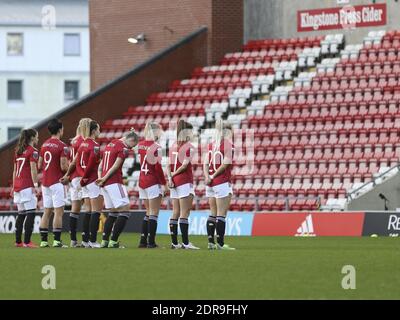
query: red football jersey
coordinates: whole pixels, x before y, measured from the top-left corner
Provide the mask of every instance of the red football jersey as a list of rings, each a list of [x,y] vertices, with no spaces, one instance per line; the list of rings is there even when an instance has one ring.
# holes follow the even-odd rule
[[[118,157],[124,161],[129,154],[129,150],[125,144],[119,139],[115,139],[106,146],[103,152],[102,157],[102,177],[106,175],[106,174],[114,164]],[[121,165],[118,169],[105,183],[104,186],[116,183],[123,184],[122,167],[123,161]]]
[[[172,180],[175,186],[180,186],[189,183],[193,184],[193,174],[191,161],[194,154],[194,146],[189,142],[182,144],[178,144],[176,141],[169,150],[169,154],[170,170],[172,174],[181,167],[183,162],[187,159],[189,163],[185,171],[173,177]]]
[[[224,161],[225,158],[230,164],[224,171],[224,172],[213,179],[210,185],[211,187],[222,184],[227,182],[231,183],[231,174],[233,158],[234,148],[232,143],[227,140],[223,140],[217,149],[213,144],[209,144],[208,148],[209,172],[210,175],[214,174]]]
[[[78,149],[76,163],[76,167],[78,175],[84,180],[84,184],[88,184],[97,180],[98,176],[98,167],[100,160],[100,147],[98,143],[90,138],[88,138],[83,141]]]
[[[45,141],[41,148],[40,152],[40,156],[43,160],[42,167],[43,176],[42,174],[42,185],[46,187],[59,183],[60,178],[65,174],[61,171],[60,159],[64,157],[67,158],[69,157],[69,149],[67,145],[59,139],[55,138],[50,138]]]
[[[32,179],[30,163],[33,162],[37,163],[39,156],[38,150],[31,146],[28,146],[24,152],[19,155],[15,154],[14,157],[15,172],[15,176],[13,188],[16,193],[22,190],[27,188],[34,187],[33,181]]]
[[[82,136],[78,136],[70,142],[70,160],[72,161],[77,153],[80,146],[84,139]],[[75,169],[72,173],[70,177],[71,180],[77,177],[79,177],[77,170]]]
[[[138,152],[140,156],[140,165],[141,167],[139,179],[139,188],[145,189],[152,186],[157,184],[164,185],[166,184],[165,176],[164,175],[161,164],[161,146],[153,141],[146,140],[139,142],[138,147]]]

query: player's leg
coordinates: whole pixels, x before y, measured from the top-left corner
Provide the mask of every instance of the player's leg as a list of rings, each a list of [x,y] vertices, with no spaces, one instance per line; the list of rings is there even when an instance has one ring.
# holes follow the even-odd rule
[[[119,208],[120,211],[117,219],[114,226],[111,237],[111,240],[109,244],[109,248],[120,248],[119,239],[120,236],[123,231],[130,216],[129,207],[129,205],[125,205],[124,207]]]
[[[94,182],[92,182],[85,187],[86,192],[90,199],[90,209],[91,207],[90,215],[89,224],[86,219],[86,225],[85,227],[89,229],[89,239],[88,246],[92,248],[99,248],[102,246],[97,241],[97,234],[99,226],[100,220],[100,213],[103,208],[103,197],[101,193],[100,187]],[[87,229],[84,231],[86,236]],[[87,237],[84,238],[87,239]]]
[[[41,239],[40,247],[49,247],[48,240],[48,228],[50,220],[50,218],[53,212],[52,208],[46,208],[45,206],[43,213],[40,224],[40,229],[39,227]]]
[[[53,247],[59,247],[66,248],[67,246],[62,244],[61,237],[62,230],[62,226],[64,211],[64,206],[60,206],[62,207],[54,208],[53,229],[54,240],[53,243]]]
[[[95,248],[100,248],[100,244],[98,243],[97,242],[97,234],[99,226],[100,218],[100,213],[103,207],[103,198],[101,195],[97,195],[99,196],[90,199],[91,205],[91,209],[92,209],[91,213],[89,229],[90,231],[89,243],[90,247]]]
[[[51,186],[50,188],[53,206],[54,207],[53,230],[54,238],[53,247],[59,247],[64,248],[68,246],[63,245],[61,240],[61,236],[63,224],[63,220],[64,210],[66,195],[64,186],[60,183]]]
[[[82,189],[85,211],[83,217],[82,238],[82,246],[86,248],[90,247],[89,246],[90,226],[91,210],[92,212],[90,199],[85,188]]]
[[[175,198],[172,198],[172,205],[173,207],[172,214],[169,221],[169,226],[171,238],[172,243],[171,246],[172,249],[176,249],[180,248],[178,241],[178,221],[180,214],[180,208],[179,199]]]
[[[77,234],[80,210],[81,210],[82,200],[74,200],[76,201],[71,201],[71,211],[69,216],[70,228],[70,233],[71,247],[78,247]]]
[[[71,208],[70,216],[69,217],[70,231],[71,247],[79,247],[79,245],[77,239],[77,229],[78,227],[79,215],[81,211],[82,203],[82,199],[81,192],[78,188],[77,183],[79,182],[79,178],[74,178],[70,186]]]
[[[162,195],[161,186],[157,185],[154,186],[147,189],[152,189],[148,191],[149,195],[149,212],[150,212],[148,224],[148,230],[149,234],[148,241],[148,248],[156,248],[157,246],[155,242],[156,232],[157,228],[157,224],[159,212],[161,205],[162,199]]]
[[[230,247],[224,243],[224,239],[226,226],[226,217],[228,209],[229,209],[231,200],[232,194],[228,194],[227,196],[220,198],[216,198],[217,210],[216,232],[217,234],[217,249],[231,250],[235,249]]]
[[[108,246],[110,248],[120,248],[120,245],[118,241],[120,235],[124,229],[127,222],[130,216],[129,208],[130,209],[129,203],[129,199],[127,190],[125,186],[117,183],[106,186],[104,189],[104,195],[108,194],[110,202],[109,204],[118,212],[118,216],[113,227],[112,232],[111,239]]]
[[[139,199],[144,202],[143,203],[146,211],[146,213],[143,219],[141,229],[141,235],[139,244],[138,248],[147,248],[148,240],[148,223],[150,212],[149,202],[148,197],[146,190],[139,187]]]
[[[16,221],[15,230],[15,246],[18,247],[23,247],[22,238],[23,228],[26,217],[26,212],[25,214],[24,208],[22,204],[18,204],[18,213]]]
[[[31,237],[33,232],[35,216],[36,216],[36,205],[35,207],[31,209],[27,209],[25,212],[26,216],[24,226],[24,232],[25,230],[24,237],[24,247],[34,248],[38,247],[36,245],[31,242]]]
[[[24,207],[21,202],[21,196],[20,192],[15,192],[14,190],[13,199],[14,203],[16,204],[18,209],[18,213],[16,221],[15,234],[15,246],[17,247],[21,247],[23,246],[22,241],[22,236],[23,226],[25,218],[25,216],[22,216],[24,209]]]
[[[180,215],[179,224],[182,236],[182,247],[185,249],[196,249],[194,250],[200,249],[189,242],[189,217],[190,211],[192,207],[194,195],[190,194],[186,197],[184,197],[179,199],[180,203]]]
[[[22,214],[18,214],[16,225],[16,246],[21,246],[31,248],[36,248],[37,246],[31,242],[31,238],[33,231],[34,222],[36,214],[37,203],[37,199],[31,188],[20,191],[20,197],[18,205],[18,211]],[[23,244],[21,243],[21,239],[23,228],[25,229],[24,240]]]
[[[108,214],[105,222],[104,225],[102,237],[101,247],[103,248],[107,248],[108,246],[112,230],[116,221],[118,217],[118,210],[115,209],[112,202],[111,197],[108,192],[106,187],[101,188],[101,190],[103,196],[105,209],[108,210]]]
[[[110,237],[115,223],[117,219],[119,214],[117,210],[115,209],[111,209],[108,213],[106,221],[105,221],[103,230],[101,246],[103,248],[107,248],[109,243]]]
[[[207,234],[208,238],[208,249],[215,249],[215,240],[214,236],[215,236],[216,225],[217,209],[216,198],[214,197],[209,197],[210,214],[207,220],[206,225]]]

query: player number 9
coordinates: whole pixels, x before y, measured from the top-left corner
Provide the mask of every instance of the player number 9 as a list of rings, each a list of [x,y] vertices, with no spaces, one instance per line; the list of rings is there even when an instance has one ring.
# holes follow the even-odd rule
[[[51,162],[52,158],[52,154],[48,151],[47,150],[44,154],[44,162],[46,165],[44,170],[47,171],[48,168]]]

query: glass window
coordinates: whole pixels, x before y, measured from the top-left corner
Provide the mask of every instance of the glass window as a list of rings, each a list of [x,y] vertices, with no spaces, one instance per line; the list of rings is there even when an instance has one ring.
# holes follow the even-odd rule
[[[65,81],[64,88],[64,97],[65,101],[74,101],[78,99],[79,97],[79,82],[77,81]]]
[[[7,36],[7,55],[12,56],[16,56],[23,55],[23,34],[21,33],[8,33]]]
[[[22,129],[21,127],[8,127],[8,140],[10,140],[15,137],[19,135]]]
[[[64,34],[64,55],[67,56],[79,56],[80,54],[80,34],[71,34],[68,33]]]
[[[21,80],[9,80],[8,83],[8,101],[22,101],[23,99],[23,84]]]

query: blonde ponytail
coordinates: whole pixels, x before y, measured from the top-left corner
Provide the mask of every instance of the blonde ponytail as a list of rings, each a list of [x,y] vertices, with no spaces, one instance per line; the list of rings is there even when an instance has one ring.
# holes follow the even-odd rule
[[[89,118],[81,118],[79,122],[76,131],[76,137],[81,136],[83,137],[84,135],[84,128],[88,126],[89,126],[91,119]]]
[[[144,129],[144,135],[146,140],[155,140],[155,130],[160,129],[161,127],[159,124],[151,121],[148,121]]]

